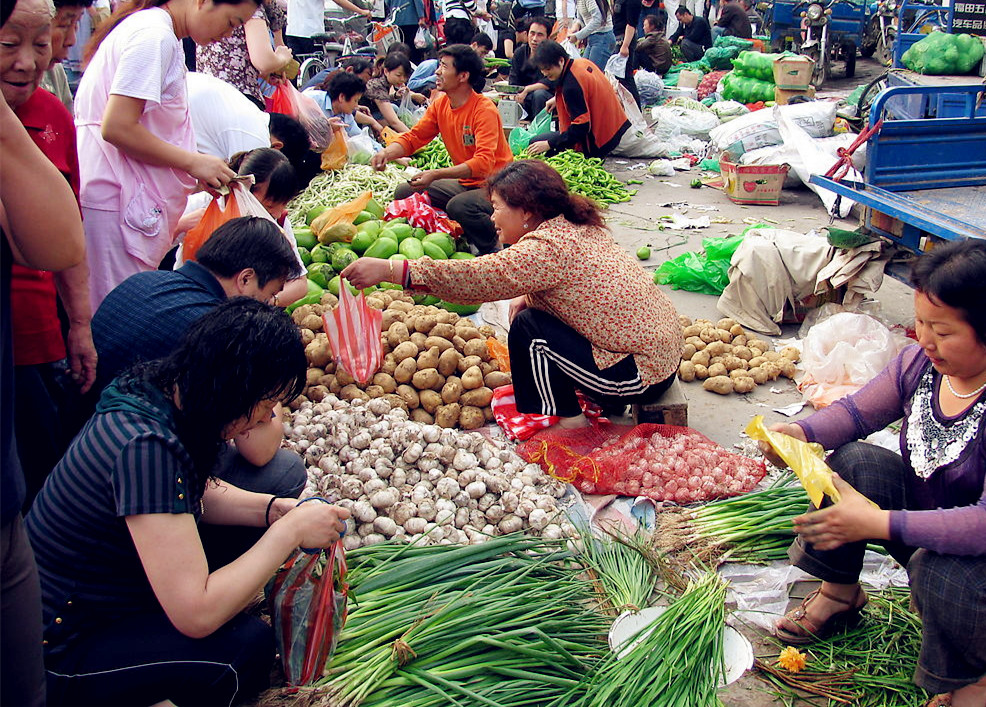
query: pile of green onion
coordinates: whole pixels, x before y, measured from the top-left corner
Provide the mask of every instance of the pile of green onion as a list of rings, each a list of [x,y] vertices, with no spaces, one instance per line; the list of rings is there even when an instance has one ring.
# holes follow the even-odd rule
[[[660,575],[654,563],[643,552],[644,547],[649,541],[640,533],[630,537],[614,534],[601,539],[593,537],[590,531],[584,530],[582,538],[582,550],[577,559],[589,571],[592,578],[616,614],[626,611],[637,611],[648,606]]]
[[[583,578],[562,543],[510,534],[474,546],[420,546],[389,544],[364,548],[349,554],[351,592],[349,616],[320,686],[330,705],[380,707],[499,706],[547,705],[580,688],[584,676],[592,671],[606,653],[605,639],[609,620],[596,610],[591,583]]]

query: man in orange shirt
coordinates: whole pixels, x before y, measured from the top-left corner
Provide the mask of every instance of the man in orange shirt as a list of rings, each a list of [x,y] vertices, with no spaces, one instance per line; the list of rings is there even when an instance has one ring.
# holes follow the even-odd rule
[[[436,73],[438,94],[417,124],[409,131],[399,135],[393,143],[372,157],[370,165],[381,171],[388,162],[413,154],[440,133],[454,166],[423,171],[396,190],[395,199],[405,198],[414,192],[426,191],[434,207],[444,210],[462,226],[466,240],[482,255],[499,249],[498,238],[491,220],[492,206],[483,188],[487,179],[513,160],[496,105],[480,94],[485,84],[485,66],[477,53],[467,45],[450,45],[439,52],[439,65]]]

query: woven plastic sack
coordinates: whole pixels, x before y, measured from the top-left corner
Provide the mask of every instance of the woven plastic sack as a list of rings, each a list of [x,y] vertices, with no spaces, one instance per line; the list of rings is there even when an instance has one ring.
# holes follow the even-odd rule
[[[383,358],[383,351],[380,335],[382,319],[382,311],[370,307],[366,302],[365,296],[361,291],[358,297],[350,294],[348,282],[344,279],[340,281],[339,296],[339,304],[334,310],[323,314],[324,327],[337,365],[343,367],[358,383],[366,384],[380,368]]]
[[[572,483],[583,493],[645,496],[656,501],[672,501],[682,504],[732,496],[752,490],[767,472],[763,462],[732,453],[690,428],[645,423],[634,427],[595,424],[590,427],[574,430],[551,429],[539,433],[519,446],[517,451],[527,461],[537,463],[548,473],[560,480]]]
[[[326,555],[323,551],[312,553],[299,551],[282,566],[268,586],[269,603],[277,650],[281,657],[286,681],[293,686],[307,685],[322,677],[324,666],[333,653],[346,616],[348,596],[345,556],[341,542],[337,542]]]

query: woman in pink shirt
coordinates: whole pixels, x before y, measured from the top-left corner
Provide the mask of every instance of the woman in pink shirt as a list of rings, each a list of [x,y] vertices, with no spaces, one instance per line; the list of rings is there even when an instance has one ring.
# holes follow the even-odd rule
[[[200,183],[215,188],[227,183],[235,174],[221,158],[197,153],[187,101],[181,38],[190,37],[198,44],[206,44],[228,36],[252,16],[259,4],[254,0],[133,0],[122,4],[92,37],[86,52],[88,67],[80,84],[75,105],[81,175],[81,197],[91,272],[90,287],[94,310],[110,290],[133,273],[154,269],[172,246],[187,195]]]

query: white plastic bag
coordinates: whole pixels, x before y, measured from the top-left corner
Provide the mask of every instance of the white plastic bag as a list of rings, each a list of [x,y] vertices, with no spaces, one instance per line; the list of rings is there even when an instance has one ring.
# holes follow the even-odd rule
[[[420,119],[426,110],[424,106],[416,106],[411,96],[411,90],[406,90],[397,109],[397,117],[409,128],[414,126]]]
[[[728,150],[736,157],[749,150],[767,146],[781,144],[783,140],[778,129],[775,114],[783,115],[806,131],[810,137],[825,137],[832,134],[836,115],[836,102],[814,101],[802,103],[778,106],[772,111],[766,109],[750,112],[721,125],[710,132],[710,137],[715,151]]]
[[[676,106],[652,108],[651,114],[654,127],[654,131],[658,138],[664,140],[671,136],[677,129],[682,135],[707,141],[711,131],[720,125],[720,119],[710,111],[704,111],[692,110]]]
[[[653,105],[659,102],[663,96],[664,90],[664,82],[660,75],[641,69],[634,72],[634,80],[637,86],[642,105],[646,106]]]
[[[608,60],[605,67],[604,72],[608,75],[618,78],[625,78],[626,74],[628,58],[623,56],[618,53],[614,53]]]
[[[627,89],[613,77],[609,76],[610,81],[627,117],[630,122],[630,126],[617,146],[611,153],[615,156],[640,157],[658,157],[667,154],[665,149],[647,125],[638,107]]]
[[[581,53],[574,43],[570,39],[566,38],[560,42],[560,46],[564,49],[570,58],[574,59],[581,58]]]
[[[434,46],[435,40],[429,29],[420,25],[414,39],[414,44],[415,48],[425,50],[430,49]]]
[[[910,341],[894,333],[885,325],[869,315],[841,311],[810,328],[803,342],[801,365],[806,373],[799,385],[805,400],[818,409],[860,389],[886,367]]]
[[[359,135],[347,137],[347,147],[350,162],[356,164],[368,164],[371,157],[381,147],[373,139],[364,128]]]

